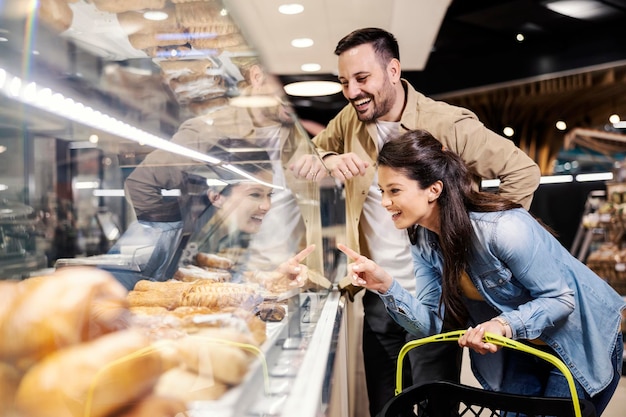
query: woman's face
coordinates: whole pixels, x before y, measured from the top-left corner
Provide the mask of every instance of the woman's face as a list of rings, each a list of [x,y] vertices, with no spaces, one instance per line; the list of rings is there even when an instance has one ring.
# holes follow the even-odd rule
[[[221,205],[219,213],[229,226],[229,229],[235,229],[245,233],[253,234],[258,232],[264,218],[271,206],[271,197],[273,189],[271,187],[256,183],[252,182],[243,182],[232,186],[231,191],[228,195],[223,195],[220,197]],[[271,174],[265,181],[272,183]]]
[[[409,178],[400,171],[386,166],[379,166],[378,171],[379,187],[382,194],[382,205],[390,213],[396,228],[403,229],[418,224],[437,233],[439,232],[439,215],[437,199],[441,191],[440,187],[441,183],[437,182],[425,189],[421,189],[418,182]]]

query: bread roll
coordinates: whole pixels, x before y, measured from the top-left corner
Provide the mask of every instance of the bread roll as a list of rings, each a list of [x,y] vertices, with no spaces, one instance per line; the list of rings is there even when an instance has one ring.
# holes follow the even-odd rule
[[[21,373],[14,367],[6,363],[0,362],[0,417],[11,417],[15,416],[14,399],[21,377]]]
[[[229,281],[232,277],[230,272],[222,269],[200,267],[192,265],[178,268],[173,277],[176,280],[186,282],[192,282],[200,280],[203,280],[211,282],[224,282]]]
[[[192,287],[184,293],[181,301],[181,305],[188,306],[202,306],[214,309],[216,311],[230,307],[240,307],[249,309],[251,311],[258,304],[262,301],[262,297],[257,293],[253,287],[244,284],[228,283],[214,283],[207,285],[196,285]]]
[[[174,309],[181,305],[181,294],[176,291],[166,292],[168,291],[133,291],[128,292],[127,300],[131,309],[136,307],[149,306],[153,307],[158,306],[162,307],[168,310]]]
[[[275,322],[282,321],[286,315],[286,311],[284,306],[277,303],[263,302],[257,308],[256,314],[259,318],[264,321]]]
[[[126,297],[126,289],[108,272],[93,268],[80,267],[63,268],[48,276],[30,278],[13,285],[1,292],[0,301],[4,301],[0,313],[0,360],[15,364],[20,369],[24,370],[48,354],[59,349],[94,339],[110,332],[128,327],[130,318]]]
[[[187,409],[185,402],[179,399],[169,396],[150,395],[143,398],[136,404],[128,409],[118,412],[115,417],[182,417],[187,414],[183,414]]]
[[[166,364],[160,351],[155,349],[149,350],[150,340],[135,330],[125,330],[103,336],[95,340],[66,348],[51,354],[31,368],[24,376],[19,386],[15,401],[17,411],[24,417],[104,417],[131,404],[151,392],[157,380],[166,369]]]
[[[231,385],[235,385],[240,384],[247,372],[250,362],[250,356],[247,354],[231,340],[223,338],[212,338],[197,336],[189,336],[175,342],[176,346],[180,354],[180,359],[186,366],[190,370],[202,376],[213,378],[218,381]]]
[[[155,394],[172,396],[186,402],[216,400],[223,396],[229,387],[225,384],[208,377],[201,376],[196,373],[180,367],[167,371],[159,380],[155,388]]]
[[[235,265],[231,259],[221,256],[207,253],[198,252],[195,259],[198,266],[204,267],[215,268],[226,270],[230,269]]]
[[[148,9],[161,9],[165,6],[166,0],[91,0],[99,10],[112,13],[120,13],[128,11],[134,11]]]

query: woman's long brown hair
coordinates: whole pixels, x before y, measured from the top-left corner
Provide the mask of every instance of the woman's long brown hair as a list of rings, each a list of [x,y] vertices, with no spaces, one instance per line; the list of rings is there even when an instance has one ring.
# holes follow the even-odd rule
[[[472,244],[472,226],[470,221],[469,212],[490,212],[507,210],[522,207],[496,194],[476,191],[473,187],[471,174],[462,159],[456,154],[443,148],[441,143],[425,130],[414,130],[406,133],[384,145],[379,154],[377,162],[379,166],[386,166],[400,172],[418,183],[423,190],[437,181],[443,182],[443,189],[438,199],[440,214],[440,229],[439,242],[443,256],[442,297],[440,301],[445,306],[447,319],[460,326],[465,326],[468,314],[463,301],[459,282],[461,275],[467,268],[469,248]],[[410,235],[416,236],[415,231],[409,230]]]

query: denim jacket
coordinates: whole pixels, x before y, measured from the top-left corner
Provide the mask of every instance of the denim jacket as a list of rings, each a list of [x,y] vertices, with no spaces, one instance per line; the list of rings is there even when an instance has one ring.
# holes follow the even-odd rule
[[[470,212],[470,217],[474,232],[467,273],[486,303],[493,309],[494,316],[499,315],[510,323],[513,339],[539,339],[549,345],[565,363],[575,378],[591,396],[607,386],[613,376],[611,357],[620,326],[621,312],[626,306],[624,299],[603,280],[570,253],[523,208],[504,211],[485,213]],[[438,309],[441,292],[442,257],[437,235],[420,227],[417,244],[412,247],[417,292],[413,296],[394,282],[388,292],[380,295],[392,317],[409,332],[420,338],[441,332],[442,324]],[[473,360],[473,370],[478,380],[486,387],[492,385],[494,369],[499,369],[494,362]]]

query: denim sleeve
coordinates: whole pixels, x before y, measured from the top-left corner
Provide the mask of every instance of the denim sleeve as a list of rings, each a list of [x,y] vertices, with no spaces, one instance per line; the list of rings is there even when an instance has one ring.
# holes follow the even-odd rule
[[[510,269],[512,276],[508,285],[490,287],[483,282],[489,295],[496,298],[497,303],[503,307],[503,315],[510,323],[514,339],[533,339],[539,337],[545,328],[551,327],[571,314],[575,307],[574,292],[568,284],[568,274],[572,273],[561,259],[571,256],[562,246],[559,241],[526,212],[522,210],[511,210],[501,217],[495,229],[490,249],[499,260]],[[520,290],[519,295],[514,292]]]
[[[412,251],[414,270],[416,281],[416,296],[403,288],[395,280],[389,290],[384,294],[379,294],[392,318],[414,336],[424,337],[441,332],[443,312],[439,313],[439,302],[441,294],[441,275],[436,266],[429,262],[426,256],[414,247]]]

